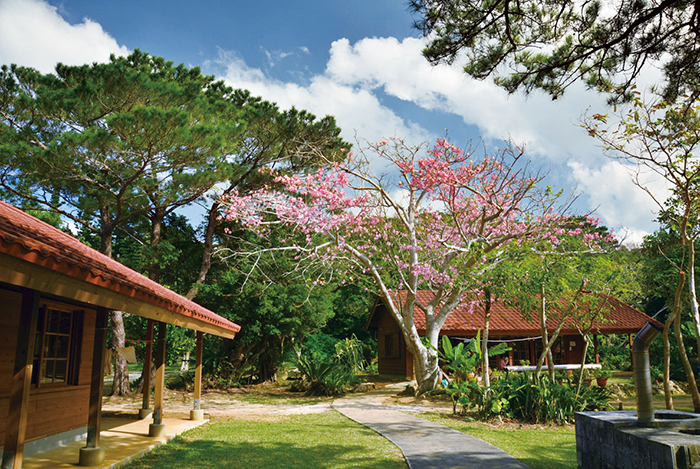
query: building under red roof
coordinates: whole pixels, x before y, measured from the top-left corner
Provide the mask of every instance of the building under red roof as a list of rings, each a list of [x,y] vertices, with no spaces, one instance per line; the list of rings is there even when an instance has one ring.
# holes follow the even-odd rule
[[[540,322],[538,317],[527,318],[517,309],[500,300],[494,300],[491,304],[491,315],[489,329],[489,339],[508,342],[512,349],[507,356],[509,365],[518,365],[524,359],[534,364],[541,350],[540,333]],[[381,298],[377,298],[366,327],[378,330],[379,362],[379,372],[412,375],[412,359],[398,325],[388,311]],[[657,321],[614,297],[598,295],[608,303],[606,308],[607,314],[605,321],[595,324],[591,330],[593,335],[632,334],[637,332],[648,322],[653,322],[662,327]],[[469,295],[465,294],[462,302],[448,317],[441,331],[441,335],[462,339],[473,338],[484,326],[485,312],[483,302],[476,301]],[[553,348],[553,353],[556,364],[580,364],[583,350],[583,340],[570,317],[563,324],[559,339]],[[425,314],[416,306],[414,310],[414,322],[420,335],[425,336]],[[425,305],[434,297],[431,291],[422,290],[417,293],[417,301]],[[406,291],[393,292],[396,302],[403,303],[406,297]],[[548,331],[553,332],[557,325],[556,320],[550,319],[547,324]]]
[[[156,344],[156,394],[151,431],[155,437],[165,433],[162,412],[166,323],[197,330],[197,370],[194,418],[200,418],[201,362],[202,332],[232,339],[241,328],[236,324],[150,280],[78,241],[73,237],[5,203],[0,202],[0,302],[3,306],[0,315],[0,438],[3,467],[21,468],[25,448],[43,448],[87,436],[87,447],[80,454],[81,464],[97,464],[104,455],[99,446],[99,427],[108,311],[121,311],[149,319],[149,333],[152,338],[153,323],[158,325],[158,339],[149,341],[147,352]],[[145,415],[150,415],[147,393],[144,402]]]

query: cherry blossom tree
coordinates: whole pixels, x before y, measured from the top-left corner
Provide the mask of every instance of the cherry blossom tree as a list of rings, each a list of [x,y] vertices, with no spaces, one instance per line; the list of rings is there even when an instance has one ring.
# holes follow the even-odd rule
[[[225,217],[264,237],[277,225],[291,227],[298,237],[286,240],[287,245],[266,251],[294,250],[297,257],[297,271],[306,275],[311,283],[324,283],[332,276],[344,276],[343,281],[356,283],[361,278],[368,279],[402,330],[406,345],[413,356],[419,394],[437,387],[439,379],[436,347],[441,328],[466,291],[478,288],[477,279],[504,260],[505,246],[535,237],[546,237],[554,241],[565,233],[560,212],[555,206],[559,201],[557,194],[537,188],[543,176],[532,171],[522,157],[523,151],[515,146],[479,157],[453,145],[446,139],[440,139],[430,150],[424,145],[412,146],[397,137],[361,148],[360,154],[304,177],[274,173],[278,188],[269,187],[244,196],[232,195],[226,201]],[[414,314],[416,310],[425,316],[426,338],[422,341],[415,326]],[[433,291],[432,299],[426,303],[417,300],[417,291],[426,289]],[[261,256],[263,249],[251,248],[234,255]],[[383,164],[384,173],[377,175],[372,169]]]

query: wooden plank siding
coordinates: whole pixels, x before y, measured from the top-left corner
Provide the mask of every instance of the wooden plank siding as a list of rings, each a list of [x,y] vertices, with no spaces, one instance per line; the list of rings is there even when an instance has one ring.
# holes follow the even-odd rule
[[[384,314],[376,314],[379,319],[378,329],[379,373],[394,374],[412,376],[412,360],[407,360],[407,355],[411,355],[407,352],[403,335],[397,323],[387,311],[383,311]],[[408,373],[409,365],[411,371]]]
[[[25,438],[27,441],[82,427],[87,425],[91,369],[96,311],[84,307],[71,305],[72,310],[84,311],[80,357],[78,385],[45,385],[39,388],[33,385],[30,394]],[[0,376],[11,376],[17,338],[21,300],[21,294],[10,290],[0,288],[0,350]],[[9,412],[10,380],[0,380],[0,445],[4,444]]]

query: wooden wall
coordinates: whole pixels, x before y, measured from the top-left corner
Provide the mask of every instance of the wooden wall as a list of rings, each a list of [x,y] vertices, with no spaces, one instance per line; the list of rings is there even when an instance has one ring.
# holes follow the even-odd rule
[[[403,335],[397,323],[383,307],[375,312],[378,322],[378,363],[379,373],[393,374],[409,376],[412,376],[413,372],[412,355],[407,351]],[[393,353],[387,354],[389,347]],[[391,347],[386,343],[391,340]]]
[[[33,384],[30,394],[26,440],[39,438],[77,428],[87,425],[92,353],[96,312],[92,310],[77,306],[72,309],[84,311],[84,320],[78,385],[65,385],[45,386],[38,389]],[[9,406],[10,384],[14,361],[21,300],[21,294],[0,288],[0,341],[0,446],[4,445]]]
[[[16,292],[0,289],[0,445],[4,445],[5,439],[5,430],[8,423],[9,407],[9,401],[11,390],[11,380],[16,350],[17,334],[21,304],[21,294]]]

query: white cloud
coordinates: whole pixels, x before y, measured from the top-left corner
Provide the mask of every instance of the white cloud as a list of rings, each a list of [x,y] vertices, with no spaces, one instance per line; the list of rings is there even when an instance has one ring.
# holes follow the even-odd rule
[[[563,99],[556,102],[540,93],[533,93],[528,97],[508,94],[488,80],[478,81],[468,78],[458,66],[432,66],[420,55],[425,43],[424,39],[407,38],[402,41],[392,38],[366,38],[352,45],[344,38],[333,43],[326,74],[336,82],[369,90],[380,88],[385,92],[400,99],[412,102],[428,110],[436,110],[458,115],[467,123],[478,127],[483,137],[496,140],[512,138],[516,143],[526,145],[528,151],[552,161],[564,161],[574,150],[578,152],[586,148],[593,151],[593,141],[578,128],[578,117],[590,105],[598,112],[605,109],[604,99],[579,87],[573,86]]]
[[[434,140],[435,136],[419,125],[405,120],[379,100],[379,91],[431,111],[437,111],[459,116],[467,124],[476,126],[484,138],[493,142],[509,138],[526,146],[529,157],[550,166],[553,173],[570,180],[558,181],[558,185],[575,184],[586,193],[582,199],[590,202],[589,209],[596,209],[606,224],[615,228],[626,227],[635,242],[654,228],[655,206],[650,198],[633,184],[623,165],[606,158],[593,139],[579,126],[580,117],[588,109],[592,112],[607,112],[605,97],[588,90],[581,84],[571,86],[563,98],[555,101],[540,93],[509,95],[489,81],[472,80],[457,66],[432,66],[420,55],[425,43],[423,39],[366,38],[352,44],[346,39],[339,39],[331,44],[330,55],[324,74],[312,76],[306,85],[273,80],[260,70],[248,67],[240,58],[223,52],[218,62],[225,67],[225,80],[233,86],[244,88],[275,102],[284,108],[295,106],[309,110],[318,115],[329,114],[335,116],[347,139],[353,140],[354,134],[373,142],[392,135],[408,138],[411,143]],[[645,71],[646,82],[652,83],[658,80],[658,69]]]
[[[431,137],[427,131],[414,123],[407,122],[387,107],[383,106],[379,100],[371,91],[341,83],[326,75],[315,75],[306,86],[275,80],[268,77],[260,69],[248,67],[243,60],[231,53],[222,52],[217,64],[224,67],[223,78],[231,86],[250,90],[252,94],[261,96],[267,100],[275,102],[283,109],[294,107],[305,109],[319,116],[330,115],[334,116],[343,132],[343,138],[351,142],[355,141],[355,135],[373,142],[394,135],[410,137],[412,141],[421,142]]]
[[[51,73],[58,62],[70,65],[107,61],[110,54],[123,55],[128,53],[126,46],[120,46],[117,41],[102,29],[101,25],[87,18],[80,24],[72,25],[65,21],[55,8],[39,0],[0,0],[0,64],[14,63],[35,68],[44,73]]]
[[[577,180],[589,199],[590,204],[605,221],[607,225],[619,231],[621,236],[627,234],[630,241],[640,243],[643,236],[655,230],[656,226],[655,220],[659,206],[650,195],[633,182],[636,178],[641,185],[649,190],[659,201],[663,202],[669,193],[668,184],[654,173],[639,173],[636,168],[618,161],[609,161],[598,168],[585,167],[580,161],[571,161],[568,165],[572,172],[573,177]]]

